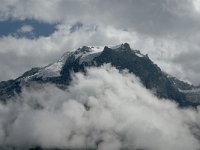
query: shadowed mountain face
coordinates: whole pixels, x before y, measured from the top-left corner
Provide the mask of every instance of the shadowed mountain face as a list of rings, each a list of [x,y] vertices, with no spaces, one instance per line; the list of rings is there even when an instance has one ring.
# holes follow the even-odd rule
[[[85,72],[87,67],[100,66],[106,63],[111,63],[115,67],[120,70],[127,69],[131,73],[133,73],[140,78],[141,81],[147,89],[149,89],[159,97],[163,98],[167,98],[175,101],[181,106],[196,106],[200,104],[198,100],[200,97],[200,93],[197,86],[195,87],[168,75],[162,72],[160,68],[150,60],[148,56],[142,54],[137,50],[132,50],[129,45],[130,44],[125,43],[114,47],[90,47],[84,46],[80,48],[73,52],[68,52],[63,55],[58,61],[45,67],[41,68],[34,68],[26,72],[20,77],[14,80],[5,81],[0,83],[0,100],[4,101],[13,96],[20,93],[23,86],[33,86],[35,82],[40,84],[49,83],[57,84],[56,85],[61,88],[66,88],[70,84],[71,78],[71,72]]]

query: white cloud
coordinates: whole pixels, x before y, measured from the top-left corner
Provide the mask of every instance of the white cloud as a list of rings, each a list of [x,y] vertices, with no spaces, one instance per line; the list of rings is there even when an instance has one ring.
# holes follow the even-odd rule
[[[193,0],[193,4],[196,11],[200,12],[200,0]]]
[[[95,25],[88,24],[84,24],[82,28],[75,32],[71,33],[70,29],[72,25],[70,24],[68,25],[59,25],[57,31],[49,37],[41,37],[37,39],[18,38],[10,36],[1,38],[0,41],[0,45],[3,49],[0,49],[0,57],[1,57],[0,61],[2,71],[0,74],[0,80],[6,80],[11,78],[15,78],[19,76],[24,72],[33,67],[39,66],[40,67],[48,64],[58,59],[64,52],[69,51],[75,50],[84,45],[113,45],[118,44],[124,42],[130,41],[134,42],[131,35],[136,35],[136,33],[129,33],[125,31],[121,31],[111,27],[99,26],[97,30]]]
[[[187,0],[177,1],[179,0],[150,0],[147,2],[144,0],[123,1],[115,0],[87,0],[83,1],[79,0],[71,1],[73,0],[52,0],[48,1],[34,0],[27,1],[25,0],[14,0],[12,1],[2,0],[0,8],[0,20],[11,18],[14,19],[34,19],[45,22],[60,22],[59,30],[49,37],[30,40],[24,39],[18,39],[11,37],[5,37],[0,39],[1,51],[0,53],[2,57],[7,58],[7,60],[0,59],[3,70],[0,75],[0,80],[4,80],[18,76],[26,70],[34,66],[41,66],[50,63],[62,54],[66,50],[76,49],[81,46],[86,45],[99,45],[103,46],[108,45],[119,44],[123,42],[129,42],[133,48],[139,49],[143,52],[149,54],[150,58],[156,63],[165,71],[181,79],[189,81],[195,84],[200,83],[198,67],[199,63],[198,59],[193,59],[193,66],[189,60],[192,58],[187,57],[185,61],[179,61],[182,54],[197,55],[200,47],[199,42],[199,33],[200,27],[199,14],[196,10],[198,0],[191,1]],[[71,35],[69,27],[77,22],[81,22],[84,26]],[[19,56],[21,52],[27,55]],[[16,61],[7,62],[12,59]],[[19,61],[21,58],[21,64]]]
[[[198,139],[199,135],[200,114],[199,109],[195,111],[191,109],[181,109],[175,104],[166,100],[159,100],[143,87],[136,77],[127,73],[120,73],[112,67],[105,66],[99,69],[95,68],[89,69],[86,76],[80,73],[75,75],[73,83],[67,91],[62,91],[51,85],[45,86],[43,91],[25,89],[22,94],[23,97],[16,99],[21,102],[10,102],[8,105],[0,104],[0,145],[5,144],[13,144],[19,146],[41,145],[47,147],[93,147],[99,142],[98,149],[120,149],[121,147],[136,148],[145,148],[163,150],[173,149],[178,150],[195,150],[200,147]],[[164,70],[182,79],[190,81],[194,83],[200,83],[199,77],[200,73],[198,67],[200,63],[198,58],[199,54],[199,14],[198,10],[199,4],[198,0],[193,1],[187,0],[180,1],[176,0],[142,0],[138,1],[96,0],[51,0],[47,1],[37,0],[14,0],[10,1],[6,0],[2,0],[0,7],[0,20],[13,19],[35,19],[39,21],[50,22],[60,22],[55,33],[48,37],[41,37],[34,39],[19,38],[10,36],[0,38],[0,80],[5,80],[17,77],[31,67],[39,66],[43,66],[56,60],[65,51],[74,50],[83,45],[113,45],[125,42],[130,43],[132,48],[139,49],[144,53],[148,53],[150,57]],[[70,29],[77,21],[83,23],[83,26],[74,32],[70,33]],[[24,32],[32,32],[33,28],[25,26]],[[33,109],[37,105],[41,109]],[[90,109],[86,110],[84,103]]]
[[[98,150],[104,150],[111,149],[116,150],[122,148],[137,149],[141,148],[143,149],[166,150],[170,149],[179,150],[195,150],[199,148],[199,142],[192,132],[198,135],[199,131],[199,111],[194,111],[191,109],[183,109],[177,108],[177,105],[167,100],[157,98],[146,89],[142,85],[138,79],[133,75],[126,72],[119,73],[118,69],[106,65],[99,68],[89,68],[86,75],[79,73],[73,75],[73,81],[70,87],[65,92],[51,85],[45,86],[43,90],[25,89],[22,94],[23,95],[14,102],[11,102],[6,105],[0,104],[0,111],[1,116],[0,125],[0,142],[4,144],[29,147],[29,146],[40,145],[49,148],[55,147],[62,148],[94,148],[98,145]]]
[[[177,41],[172,38],[160,38],[155,39],[151,37],[140,34],[134,31],[127,31],[119,28],[115,28],[111,26],[88,24],[84,22],[82,27],[78,30],[72,33],[70,29],[73,26],[74,22],[67,24],[61,24],[57,26],[57,31],[48,37],[41,37],[33,40],[24,38],[18,38],[10,36],[1,38],[0,41],[0,55],[1,59],[0,60],[1,67],[0,80],[7,80],[11,78],[15,78],[19,76],[24,72],[33,67],[40,66],[38,67],[44,66],[55,61],[66,51],[76,50],[79,47],[86,45],[97,45],[101,46],[112,45],[117,45],[126,42],[130,43],[131,47],[134,49],[139,49],[143,53],[149,55],[152,60],[156,63],[165,71],[180,78],[180,79],[190,81],[194,83],[198,83],[200,82],[198,70],[195,66],[188,66],[191,64],[190,61],[181,61],[180,58],[184,53],[188,56],[196,55],[197,56],[197,51],[198,45],[196,45],[191,41],[189,45],[182,41]],[[192,60],[194,63],[199,60],[194,59],[190,59],[190,57],[184,57],[185,60],[188,59]],[[186,71],[190,68],[190,72]],[[191,51],[187,52],[189,48]],[[189,55],[187,53],[192,53]]]
[[[24,25],[17,31],[24,33],[28,32],[32,32],[34,30],[33,26],[29,25]]]

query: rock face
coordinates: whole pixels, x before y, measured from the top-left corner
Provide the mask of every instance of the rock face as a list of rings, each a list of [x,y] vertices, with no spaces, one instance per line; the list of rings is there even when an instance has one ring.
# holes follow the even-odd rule
[[[170,81],[174,86],[175,87],[179,90],[179,92],[183,93],[185,96],[187,101],[189,101],[195,104],[199,104],[200,100],[200,87],[198,86],[191,85],[185,82],[181,81],[174,77],[170,76],[168,76],[168,77]]]
[[[0,83],[0,100],[5,101],[16,94],[20,94],[22,86],[29,86],[35,82],[40,84],[47,83],[51,83],[55,84],[59,87],[63,88],[70,84],[71,79],[70,74],[72,72],[85,72],[85,68],[92,66],[100,66],[106,63],[110,63],[114,66],[120,70],[127,69],[131,73],[133,73],[140,78],[145,87],[153,91],[158,97],[165,98],[176,101],[180,106],[196,106],[200,104],[199,97],[200,99],[200,92],[198,92],[198,88],[181,81],[162,72],[160,68],[150,60],[148,56],[142,54],[137,50],[132,50],[129,45],[129,44],[125,43],[114,47],[92,47],[84,46],[80,48],[73,52],[68,52],[63,55],[58,61],[45,67],[39,68],[34,68],[26,72],[20,77],[14,80],[5,81]],[[197,94],[194,96],[194,92]]]

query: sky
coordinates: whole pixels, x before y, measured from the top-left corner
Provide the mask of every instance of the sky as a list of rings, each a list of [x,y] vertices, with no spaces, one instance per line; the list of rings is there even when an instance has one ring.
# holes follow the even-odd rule
[[[130,44],[133,49],[138,49],[143,53],[147,55],[164,71],[182,80],[192,83],[196,85],[200,84],[200,68],[200,44],[199,40],[200,36],[200,0],[50,0],[46,1],[40,0],[1,0],[0,11],[0,81],[16,78],[32,67],[44,66],[58,59],[64,52],[68,51],[75,50],[84,45],[96,45],[100,46],[111,45],[117,45],[126,42]]]

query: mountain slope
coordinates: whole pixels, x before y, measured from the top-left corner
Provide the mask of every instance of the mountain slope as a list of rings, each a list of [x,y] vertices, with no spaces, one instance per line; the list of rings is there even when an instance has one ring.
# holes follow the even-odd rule
[[[120,70],[126,69],[140,78],[145,87],[149,89],[153,92],[158,96],[162,98],[167,98],[175,101],[181,106],[196,106],[200,104],[198,100],[200,94],[195,94],[198,96],[193,96],[193,92],[183,91],[188,90],[195,89],[195,87],[188,84],[188,89],[182,89],[180,85],[184,87],[184,82],[178,80],[162,72],[160,68],[150,60],[148,56],[142,54],[137,50],[132,50],[129,45],[129,44],[125,43],[114,47],[92,47],[84,46],[80,48],[73,52],[68,52],[63,55],[58,61],[45,67],[39,68],[34,68],[26,72],[20,77],[14,80],[5,81],[0,83],[0,99],[4,101],[8,98],[20,93],[23,86],[30,86],[34,83],[53,83],[62,88],[68,87],[66,86],[70,84],[71,78],[71,72],[85,72],[86,67],[96,66],[100,66],[106,63],[110,63],[114,66]]]

